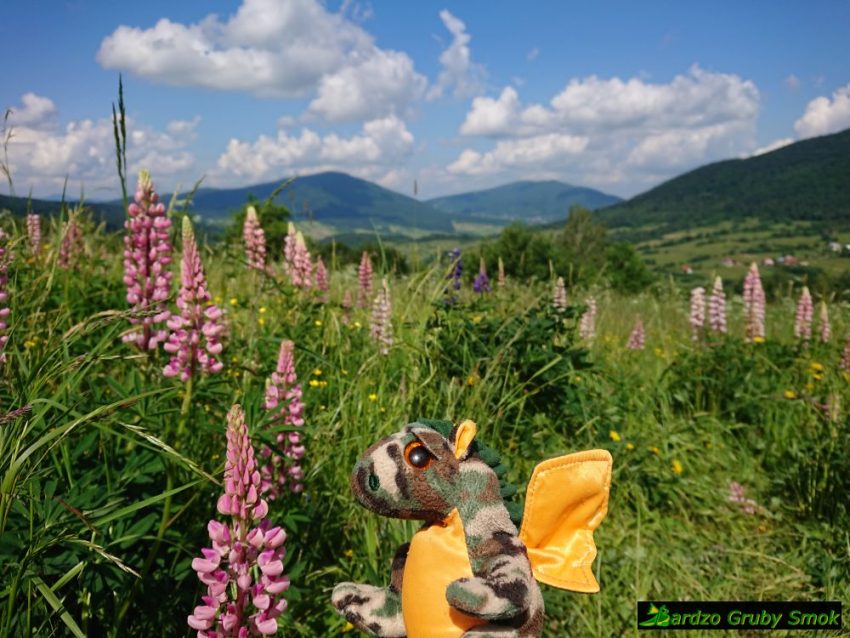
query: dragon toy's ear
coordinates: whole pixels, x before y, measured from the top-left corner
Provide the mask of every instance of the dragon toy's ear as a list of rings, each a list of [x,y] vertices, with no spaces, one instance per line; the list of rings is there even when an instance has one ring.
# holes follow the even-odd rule
[[[458,461],[463,461],[468,457],[472,450],[470,449],[477,431],[476,424],[470,420],[465,420],[459,424],[455,430],[454,439],[454,450],[455,456]]]

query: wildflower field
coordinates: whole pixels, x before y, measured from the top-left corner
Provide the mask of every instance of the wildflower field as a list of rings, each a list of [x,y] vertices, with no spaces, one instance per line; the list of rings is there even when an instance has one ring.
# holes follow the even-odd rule
[[[0,262],[0,636],[332,636],[359,633],[330,606],[332,587],[343,580],[387,585],[394,551],[419,525],[379,517],[357,505],[348,486],[355,460],[371,444],[419,417],[477,422],[479,438],[502,453],[509,481],[522,490],[537,462],[570,452],[603,447],[615,458],[608,515],[595,534],[598,554],[594,567],[602,592],[588,596],[544,587],[548,636],[634,636],[636,600],[850,600],[850,344],[850,312],[841,300],[813,298],[802,285],[767,305],[755,267],[743,283],[716,280],[711,288],[688,291],[669,283],[629,297],[605,288],[567,288],[562,279],[519,281],[482,259],[477,273],[461,268],[460,253],[437,256],[412,273],[400,274],[381,250],[363,253],[359,266],[315,258],[294,227],[280,246],[265,240],[262,215],[247,213],[243,241],[207,244],[186,218],[159,203],[151,177],[142,173],[123,233],[108,233],[73,211],[62,219],[4,218]]]

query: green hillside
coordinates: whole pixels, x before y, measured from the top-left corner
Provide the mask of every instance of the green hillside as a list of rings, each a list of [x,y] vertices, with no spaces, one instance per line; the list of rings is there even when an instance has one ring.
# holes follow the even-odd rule
[[[727,160],[704,166],[670,180],[625,202],[598,211],[599,218],[613,228],[647,226],[657,227],[655,231],[706,225],[739,218],[750,217],[768,221],[808,220],[850,223],[850,129],[838,133],[800,141],[766,154],[745,159]]]
[[[29,210],[42,215],[51,216],[60,214],[61,203],[57,201],[35,199],[29,200],[25,198],[0,195],[0,210],[10,210],[14,216],[23,217]],[[98,203],[86,202],[85,207],[92,215],[93,219],[98,222],[106,222],[108,230],[114,230],[123,226],[125,216],[122,203]],[[70,201],[65,203],[69,208],[73,208],[79,203],[75,201]]]
[[[619,202],[620,198],[593,189],[574,186],[557,181],[520,181],[494,188],[432,199],[427,202],[438,209],[458,217],[494,219],[503,221],[520,220],[532,223],[548,222],[565,217],[571,206],[578,205],[591,209],[601,208]]]

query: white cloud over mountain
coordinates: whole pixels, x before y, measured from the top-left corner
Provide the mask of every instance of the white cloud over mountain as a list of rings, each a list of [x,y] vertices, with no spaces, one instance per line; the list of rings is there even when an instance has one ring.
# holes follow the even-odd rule
[[[392,114],[402,115],[423,94],[428,80],[415,71],[413,63],[406,53],[378,48],[371,35],[341,12],[332,14],[316,0],[244,0],[237,12],[224,21],[213,13],[196,23],[183,25],[163,17],[151,28],[120,26],[102,42],[96,58],[106,68],[126,70],[152,80],[169,84],[248,92],[265,97],[297,98],[316,94],[309,108],[310,112],[332,121],[355,120]]]
[[[809,102],[802,117],[795,122],[794,128],[801,138],[807,138],[836,132],[850,127],[850,84],[838,89],[833,93],[831,98],[820,96]]]

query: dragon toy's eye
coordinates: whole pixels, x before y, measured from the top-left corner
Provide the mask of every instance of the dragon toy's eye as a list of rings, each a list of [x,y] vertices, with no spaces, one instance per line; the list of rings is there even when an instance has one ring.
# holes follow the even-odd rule
[[[406,446],[404,453],[405,458],[409,465],[421,470],[427,469],[433,461],[433,457],[421,442],[417,441],[413,441]]]

